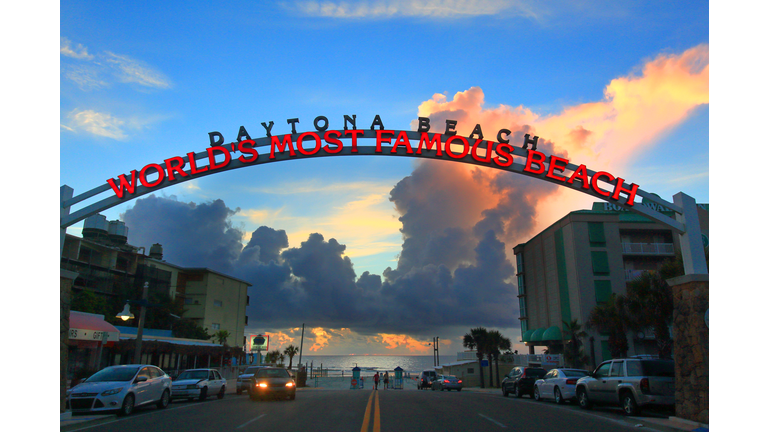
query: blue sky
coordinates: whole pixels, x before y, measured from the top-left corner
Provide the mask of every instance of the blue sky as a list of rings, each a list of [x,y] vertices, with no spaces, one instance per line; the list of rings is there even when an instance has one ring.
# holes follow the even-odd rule
[[[312,120],[320,114],[329,118],[332,129],[341,129],[343,115],[354,115],[367,126],[378,113],[388,129],[408,129],[420,114],[458,118],[463,128],[479,123],[495,134],[498,125],[529,125],[557,148],[593,169],[611,171],[670,201],[681,190],[702,202],[709,203],[709,10],[706,2],[663,2],[599,1],[577,6],[574,2],[476,1],[470,9],[459,1],[263,2],[168,2],[158,3],[61,1],[60,6],[59,63],[60,184],[73,187],[76,195],[103,184],[107,178],[207,147],[209,131],[220,131],[229,143],[244,125],[253,138],[264,136],[261,122],[275,121],[274,135],[291,131],[285,119],[300,118],[299,131],[312,130]],[[241,234],[241,248],[261,225],[286,233],[289,248],[299,248],[313,232],[324,235],[316,250],[330,247],[330,238],[346,246],[337,265],[344,268],[347,257],[357,278],[394,271],[385,281],[398,288],[406,271],[427,271],[427,264],[444,263],[459,286],[459,267],[481,268],[475,249],[503,241],[507,261],[515,262],[510,249],[573,210],[588,208],[594,199],[567,191],[500,189],[518,196],[537,217],[527,230],[511,230],[515,215],[505,217],[506,229],[491,240],[469,234],[487,209],[511,210],[500,193],[471,191],[506,180],[486,172],[480,181],[464,166],[403,158],[359,157],[306,160],[266,165],[209,176],[156,192],[156,208],[179,212],[178,203],[195,203],[200,213],[217,200],[233,213],[217,221],[220,235],[230,227]],[[462,322],[421,322],[421,330],[390,325],[377,329],[329,319],[314,334],[319,353],[428,353],[423,343],[437,335],[455,351],[471,317]],[[435,228],[433,237],[461,229],[467,254],[459,257],[434,257],[406,269],[404,237],[422,235],[414,220],[461,210],[467,212]],[[147,247],[159,240],[171,252],[173,237],[145,218],[136,201],[103,212],[109,220],[125,218],[131,232],[129,243]],[[519,325],[515,319],[479,322],[519,341]],[[417,188],[436,184],[435,196],[468,197],[464,204],[429,202]],[[274,332],[291,339],[291,326],[256,321],[253,330]],[[585,142],[565,144],[570,132],[582,125],[591,132]],[[182,265],[201,264],[179,255],[166,257]],[[498,280],[499,286],[517,293],[514,284]],[[529,201],[533,193],[541,193],[541,202]],[[67,230],[79,236],[81,224]]]

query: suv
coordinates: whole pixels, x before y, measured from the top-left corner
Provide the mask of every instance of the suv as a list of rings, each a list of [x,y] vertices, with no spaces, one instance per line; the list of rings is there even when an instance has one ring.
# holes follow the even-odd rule
[[[590,376],[581,378],[577,381],[576,388],[577,401],[582,408],[589,409],[593,404],[621,406],[626,415],[639,415],[644,407],[649,405],[674,406],[675,402],[674,395],[675,391],[674,378],[675,374],[674,361],[658,359],[630,359],[611,359],[600,364]]]
[[[507,397],[510,393],[514,393],[516,397],[521,397],[526,394],[533,398],[534,383],[546,375],[547,370],[540,367],[525,367],[519,366],[513,368],[504,378],[501,385],[503,395]]]
[[[241,395],[243,391],[249,392],[249,383],[251,379],[258,369],[262,368],[267,366],[248,366],[238,377],[236,383],[236,394]]]
[[[426,370],[421,372],[420,376],[417,381],[417,389],[424,389],[431,388],[432,381],[436,379],[437,375],[434,370]]]

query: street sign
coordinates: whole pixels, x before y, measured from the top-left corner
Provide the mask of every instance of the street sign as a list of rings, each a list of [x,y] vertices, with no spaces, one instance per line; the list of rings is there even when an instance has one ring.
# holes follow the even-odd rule
[[[258,334],[260,335],[250,335],[249,338],[250,351],[268,351],[269,335],[264,335]]]

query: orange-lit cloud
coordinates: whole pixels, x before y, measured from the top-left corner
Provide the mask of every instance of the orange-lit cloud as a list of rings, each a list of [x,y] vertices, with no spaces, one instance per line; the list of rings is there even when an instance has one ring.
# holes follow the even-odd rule
[[[313,336],[314,342],[309,349],[311,351],[319,351],[329,346],[331,343],[338,344],[346,338],[353,334],[349,328],[332,329],[328,328],[316,327],[310,330],[310,332]]]
[[[420,341],[410,336],[402,334],[399,335],[395,334],[388,334],[382,333],[377,336],[379,336],[382,344],[384,344],[386,349],[392,350],[405,348],[412,353],[421,354],[428,354],[431,349],[431,341]]]

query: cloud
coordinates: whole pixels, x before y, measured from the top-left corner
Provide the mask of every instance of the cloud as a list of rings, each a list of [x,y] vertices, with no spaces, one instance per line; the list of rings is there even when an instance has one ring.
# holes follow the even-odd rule
[[[451,0],[375,0],[360,2],[332,1],[306,1],[298,3],[299,10],[305,14],[336,18],[375,18],[414,17],[446,18],[453,17],[487,15],[493,15],[503,11],[511,14],[528,16],[533,14],[532,10],[523,1],[477,0],[473,1]]]
[[[100,113],[93,110],[79,110],[75,109],[67,115],[70,120],[69,126],[61,125],[71,131],[77,131],[82,130],[95,135],[120,140],[125,139],[127,135],[124,130],[127,121],[112,116],[106,113]]]
[[[64,37],[60,37],[60,51],[62,55],[73,58],[77,59],[86,60],[91,60],[95,57],[89,54],[86,47],[81,44],[76,44],[73,48],[72,42],[68,38]]]
[[[121,82],[138,84],[142,86],[163,89],[169,88],[171,85],[169,80],[160,72],[155,70],[139,61],[124,55],[120,55],[106,51],[105,56],[106,62],[111,65],[116,69],[116,76]]]

